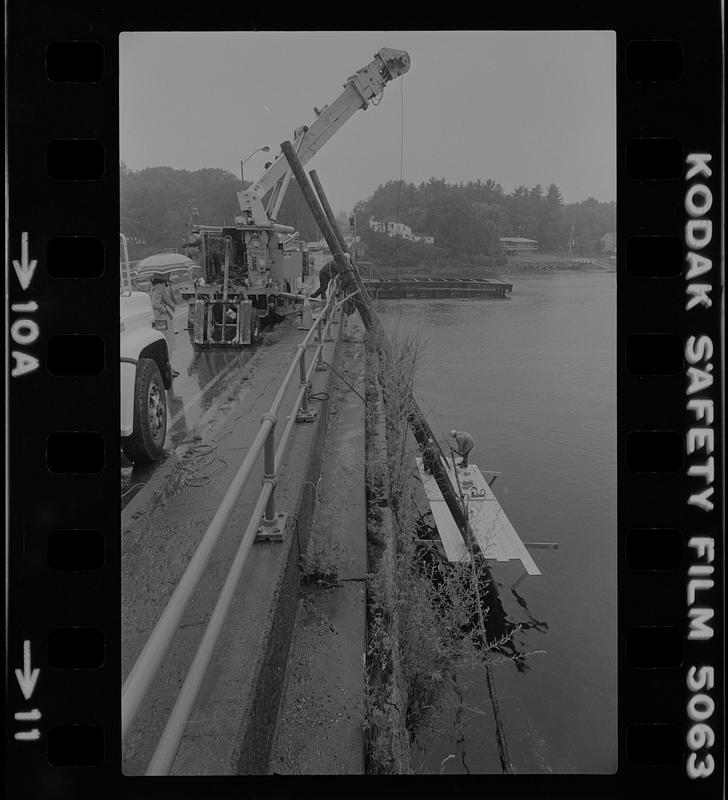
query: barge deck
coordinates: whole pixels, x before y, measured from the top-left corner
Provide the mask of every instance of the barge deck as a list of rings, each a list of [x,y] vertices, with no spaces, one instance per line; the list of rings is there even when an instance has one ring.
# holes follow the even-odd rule
[[[424,278],[384,279],[365,279],[364,283],[372,297],[382,299],[428,297],[446,298],[451,297],[465,298],[474,297],[498,297],[505,298],[509,296],[513,288],[513,284],[497,279],[455,278]]]

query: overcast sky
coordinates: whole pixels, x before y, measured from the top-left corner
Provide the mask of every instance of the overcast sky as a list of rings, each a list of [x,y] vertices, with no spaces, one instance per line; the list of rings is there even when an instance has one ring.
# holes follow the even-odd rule
[[[380,105],[355,114],[306,167],[317,170],[334,210],[350,210],[356,201],[369,197],[380,183],[399,179],[402,108],[404,121],[403,180],[418,183],[433,176],[453,182],[492,178],[510,192],[516,185],[558,184],[567,203],[593,196],[602,201],[616,200],[616,104],[615,35],[609,31],[525,32],[451,31],[293,32],[188,33],[123,33],[120,42],[120,157],[133,171],[150,166],[168,166],[180,169],[221,168],[239,175],[241,161],[257,148],[269,144],[271,154],[256,153],[245,165],[245,179],[255,180],[286,138],[293,140],[293,129],[314,119],[313,107],[333,102],[349,75],[369,63],[381,46],[407,50],[411,59],[410,72],[387,85]]]

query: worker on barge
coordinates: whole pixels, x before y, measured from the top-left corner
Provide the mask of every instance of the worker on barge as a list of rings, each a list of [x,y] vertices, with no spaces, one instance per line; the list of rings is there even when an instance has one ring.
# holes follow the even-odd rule
[[[461,458],[460,467],[468,468],[468,457],[475,444],[475,440],[468,432],[451,429],[448,434],[455,440],[456,446],[454,452]]]
[[[423,450],[423,466],[425,473],[433,474],[435,460],[437,456],[437,446],[432,438],[428,438],[428,439]]]

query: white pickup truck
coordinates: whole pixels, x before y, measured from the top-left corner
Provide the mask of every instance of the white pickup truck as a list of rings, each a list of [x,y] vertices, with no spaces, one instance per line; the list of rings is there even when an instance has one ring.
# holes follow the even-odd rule
[[[166,339],[162,332],[154,328],[154,315],[150,297],[146,293],[132,290],[127,240],[121,233],[123,256],[121,264],[120,297],[120,370],[121,392],[121,447],[127,458],[134,463],[148,463],[154,461],[161,455],[166,437],[167,423],[166,389],[172,386],[172,372]]]

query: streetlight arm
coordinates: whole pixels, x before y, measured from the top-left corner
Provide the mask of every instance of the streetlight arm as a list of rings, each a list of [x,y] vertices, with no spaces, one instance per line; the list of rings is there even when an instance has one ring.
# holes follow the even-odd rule
[[[243,165],[254,155],[258,152],[267,152],[271,151],[269,146],[264,146],[255,150],[246,158],[241,162]]]
[[[266,145],[255,150],[247,157],[243,161],[242,159],[240,164],[241,168],[241,182],[244,183],[244,179],[243,168],[245,163],[254,155],[259,152],[270,152],[270,147]]]

